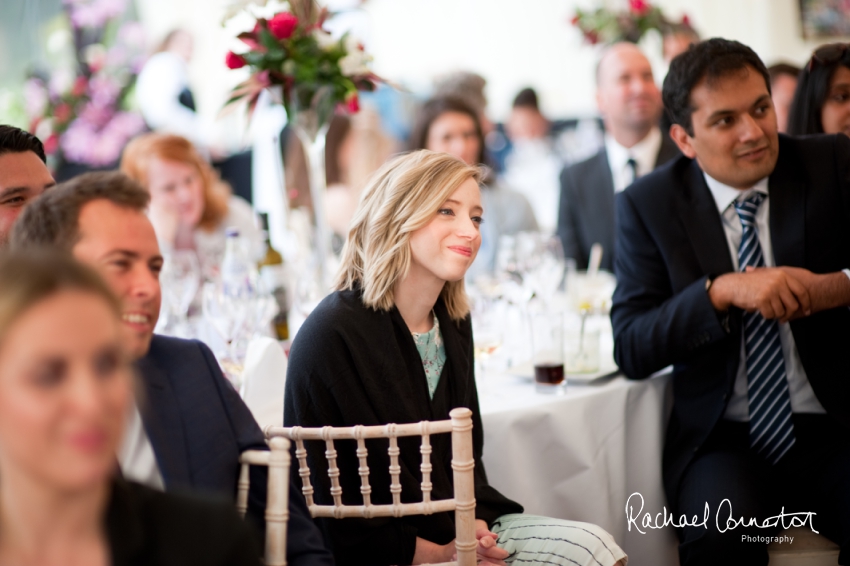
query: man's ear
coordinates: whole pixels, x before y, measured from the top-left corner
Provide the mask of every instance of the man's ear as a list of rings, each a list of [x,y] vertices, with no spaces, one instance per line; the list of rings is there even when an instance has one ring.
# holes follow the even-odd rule
[[[692,144],[692,138],[682,126],[678,124],[673,124],[670,128],[670,137],[675,142],[682,154],[692,159],[696,157],[696,152]]]

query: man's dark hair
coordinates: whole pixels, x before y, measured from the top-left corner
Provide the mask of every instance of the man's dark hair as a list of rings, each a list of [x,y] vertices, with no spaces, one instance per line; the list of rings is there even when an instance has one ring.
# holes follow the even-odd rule
[[[522,107],[525,108],[530,108],[535,110],[539,110],[538,96],[534,89],[529,87],[521,90],[514,99],[512,106],[514,108]]]
[[[719,38],[712,38],[692,45],[685,51],[672,60],[668,73],[663,82],[662,96],[665,109],[672,123],[681,125],[692,137],[693,133],[691,94],[694,88],[704,79],[710,87],[716,80],[750,67],[762,75],[770,94],[770,79],[764,64],[758,56],[751,48],[736,41]]]
[[[479,153],[477,157],[478,163],[485,163],[485,141],[479,117],[475,109],[463,99],[455,96],[440,96],[428,100],[422,107],[419,113],[410,138],[410,150],[428,149],[427,144],[431,126],[440,116],[446,113],[457,113],[464,114],[470,117],[475,125],[475,129],[479,144]]]
[[[792,135],[803,135],[824,133],[821,117],[823,107],[828,97],[832,78],[838,68],[842,66],[850,69],[850,45],[844,44],[829,44],[816,49],[809,62],[799,75],[798,81],[793,100],[789,110],[787,134]],[[829,58],[818,54],[825,51]]]
[[[46,156],[43,144],[36,136],[16,127],[8,125],[0,125],[0,155],[10,153],[23,153],[29,151],[34,153],[44,162],[46,162]]]
[[[103,199],[123,208],[144,212],[150,200],[149,193],[136,182],[119,171],[86,173],[58,185],[45,193],[26,207],[15,223],[10,238],[10,249],[17,250],[38,247],[54,247],[70,251],[79,239],[78,222],[80,212],[84,205],[93,201]]]

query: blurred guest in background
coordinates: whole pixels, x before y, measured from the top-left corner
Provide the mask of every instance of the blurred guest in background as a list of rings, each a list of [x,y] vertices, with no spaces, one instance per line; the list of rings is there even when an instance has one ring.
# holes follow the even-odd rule
[[[798,82],[798,78],[800,71],[799,67],[786,63],[777,63],[767,68],[770,77],[771,95],[773,101],[777,119],[778,133],[788,133],[788,116]]]
[[[47,188],[55,184],[54,180],[46,166],[46,157],[42,142],[32,134],[12,126],[0,125],[0,250],[6,246],[13,223],[30,201],[42,194]]]
[[[622,566],[627,558],[608,533],[594,525],[522,514],[522,507],[488,484],[481,458],[484,439],[473,370],[472,329],[464,278],[481,244],[482,203],[478,168],[442,153],[418,151],[392,160],[376,173],[364,191],[345,247],[336,288],[309,316],[293,343],[286,383],[284,426],[330,426],[377,425],[446,419],[453,408],[466,407],[472,410],[477,555],[482,564],[525,563]],[[454,513],[436,513],[432,515],[343,521],[327,519],[321,521],[339,564],[420,564],[449,562],[455,552]],[[373,481],[372,502],[380,505],[392,502],[387,451],[370,450],[367,461]],[[339,454],[343,502],[354,505],[361,503],[357,459],[353,449]],[[420,501],[419,449],[401,452],[402,501]],[[450,459],[435,459],[431,477],[434,500],[453,497]],[[324,451],[308,450],[317,503],[330,503],[329,478],[323,471]],[[448,453],[447,437],[433,438],[435,454]],[[418,449],[418,438],[413,445],[402,439],[399,444]]]
[[[822,46],[815,51],[808,63],[799,75],[799,81],[790,110],[788,134],[801,135],[823,133],[843,133],[850,136],[850,43],[836,43]]]
[[[325,163],[327,188],[326,199],[326,210],[329,226],[339,238],[339,250],[347,233],[349,224],[361,191],[370,175],[382,165],[397,148],[396,143],[383,132],[378,114],[370,108],[365,107],[352,116],[335,115],[330,122],[326,140]],[[286,185],[292,207],[312,207],[307,166],[302,144],[291,129],[286,129],[289,134],[285,149],[285,167]]]
[[[850,139],[840,135],[797,138],[778,134],[766,67],[752,49],[737,42],[714,37],[698,44],[674,60],[663,86],[664,105],[675,122],[670,133],[684,155],[637,181],[617,198],[617,286],[611,311],[617,364],[628,377],[641,380],[672,364],[673,404],[663,455],[663,479],[671,516],[701,516],[707,508],[726,517],[747,517],[734,531],[726,523],[686,524],[677,530],[681,566],[731,564],[767,566],[768,547],[750,539],[766,533],[762,526],[780,513],[810,513],[811,527],[842,546],[838,563],[850,564],[850,433],[850,359],[846,352],[850,337],[850,207]]]
[[[148,127],[154,131],[175,134],[187,138],[203,156],[210,160],[221,175],[231,186],[236,194],[251,202],[252,198],[251,181],[251,151],[243,151],[229,155],[225,148],[215,146],[212,125],[201,118],[197,111],[196,101],[190,85],[188,66],[194,53],[194,39],[189,31],[177,28],[168,33],[140,71],[136,84],[136,99]]]
[[[10,243],[13,251],[52,246],[69,253],[82,262],[96,268],[121,302],[121,329],[124,345],[140,376],[141,394],[138,405],[132,409],[118,459],[124,477],[166,491],[193,489],[235,499],[239,469],[238,458],[242,450],[266,448],[264,436],[244,402],[223,375],[210,349],[204,343],[152,334],[160,312],[161,290],[158,278],[163,263],[154,229],[145,212],[150,196],[141,186],[120,172],[83,174],[49,191],[29,207],[16,224]],[[291,488],[288,556],[289,563],[327,565],[329,556],[311,519],[299,490]],[[267,468],[252,467],[248,514],[258,525],[262,525],[266,498]]]
[[[477,112],[462,99],[451,97],[442,97],[428,100],[420,111],[410,144],[411,149],[425,149],[447,153],[470,165],[485,164],[483,133]],[[482,225],[482,244],[478,260],[470,271],[470,277],[489,272],[494,269],[499,236],[515,234],[522,231],[536,231],[538,227],[533,211],[527,199],[521,194],[503,187],[496,183],[488,176],[483,179],[482,201],[487,213],[487,222]]]
[[[638,47],[630,43],[620,43],[609,47],[598,62],[596,74],[596,101],[604,122],[606,132],[604,147],[594,157],[566,168],[561,172],[558,232],[563,244],[565,255],[575,259],[580,270],[588,266],[591,245],[598,242],[603,246],[602,269],[613,270],[614,258],[614,196],[623,190],[636,179],[676,156],[679,152],[667,133],[661,131],[658,125],[662,110],[660,93],[654,81],[650,63]]]
[[[136,137],[125,149],[121,162],[121,170],[148,190],[151,196],[149,213],[156,230],[157,237],[164,251],[188,249],[196,251],[206,278],[212,278],[217,271],[224,253],[225,243],[225,229],[234,226],[248,243],[252,259],[259,260],[265,251],[264,238],[250,205],[241,198],[231,194],[228,187],[187,139],[178,135],[151,133]]]
[[[497,128],[487,115],[487,108],[488,102],[485,94],[486,80],[479,74],[468,71],[457,71],[437,77],[434,82],[433,98],[446,97],[458,98],[464,101],[477,113],[484,139],[484,153],[486,157],[486,163],[497,173],[501,173],[504,168],[504,162],[509,150],[508,140],[502,131]]]
[[[188,65],[192,58],[194,49],[194,39],[188,31],[181,29],[174,29],[166,35],[154,53],[146,62],[139,73],[136,83],[136,99],[147,124],[152,130],[173,133],[188,138],[198,147],[207,152],[212,134],[197,113],[196,103],[189,81]]]
[[[564,163],[554,148],[554,141],[550,136],[550,123],[540,111],[536,92],[530,88],[525,88],[518,93],[513,102],[511,113],[506,124],[506,132],[512,144],[511,151],[506,155],[505,169],[502,176],[506,185],[516,189],[529,200],[541,230],[550,234],[554,234],[557,223],[559,191],[558,175]]]
[[[165,494],[115,476],[115,456],[124,435],[126,417],[132,406],[132,373],[121,330],[122,307],[99,277],[63,254],[28,253],[0,257],[0,478],[0,564],[74,564],[126,566],[141,564],[231,565],[258,565],[260,551],[247,526],[238,517],[232,504]]]
[[[664,61],[669,65],[673,58],[687,50],[691,45],[699,42],[700,38],[699,33],[686,21],[670,25],[664,30],[662,38],[663,43],[662,46]]]

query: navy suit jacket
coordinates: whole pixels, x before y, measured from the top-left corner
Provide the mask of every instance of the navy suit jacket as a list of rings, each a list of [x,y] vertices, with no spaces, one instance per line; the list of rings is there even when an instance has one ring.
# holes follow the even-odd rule
[[[584,161],[572,165],[563,169],[560,176],[560,200],[557,232],[561,239],[566,257],[574,258],[579,269],[585,269],[588,264],[591,246],[597,242],[602,243],[604,251],[601,268],[613,272],[615,237],[615,191],[606,149],[604,146],[596,155]],[[662,141],[654,167],[660,166],[679,154],[677,147],[667,134],[662,133]]]
[[[668,500],[675,510],[678,486],[688,464],[723,415],[731,395],[740,359],[742,311],[730,309],[727,331],[704,290],[707,278],[733,271],[733,265],[718,209],[697,162],[682,156],[641,179],[617,197],[618,231],[615,270],[618,281],[611,312],[617,363],[628,377],[639,379],[672,364],[674,404],[665,444],[663,471]],[[778,163],[769,178],[770,233],[776,265],[804,267],[815,273],[831,273],[850,267],[850,139],[843,135],[792,138],[780,135]],[[790,322],[791,328],[805,371],[818,400],[833,419],[850,430],[850,356],[846,355],[850,338],[850,309],[841,307]]]
[[[136,363],[142,385],[139,406],[143,424],[148,435],[167,491],[192,490],[223,495],[235,501],[239,470],[238,457],[246,449],[268,449],[263,434],[249,410],[231,384],[224,377],[210,349],[201,342],[154,335],[148,354]],[[296,565],[329,565],[333,563],[330,552],[324,547],[321,535],[311,518],[299,489],[293,483],[290,487],[289,504],[290,515],[287,542],[288,563]],[[267,467],[252,467],[248,513],[260,527],[264,524],[267,478]]]

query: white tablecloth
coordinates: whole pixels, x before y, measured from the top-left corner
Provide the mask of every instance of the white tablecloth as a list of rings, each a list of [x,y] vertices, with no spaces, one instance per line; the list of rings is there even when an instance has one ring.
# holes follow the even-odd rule
[[[632,493],[639,492],[644,498],[644,512],[659,513],[666,504],[661,481],[661,461],[664,427],[669,410],[670,374],[643,381],[631,381],[621,377],[611,378],[601,384],[568,386],[566,395],[557,397],[537,394],[530,380],[507,376],[488,376],[478,383],[485,436],[484,461],[490,484],[525,507],[527,513],[596,523],[609,531],[629,556],[629,566],[674,566],[678,565],[675,534],[672,529],[646,530],[646,534],[628,530],[625,511],[626,501]]]

